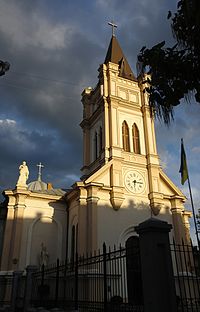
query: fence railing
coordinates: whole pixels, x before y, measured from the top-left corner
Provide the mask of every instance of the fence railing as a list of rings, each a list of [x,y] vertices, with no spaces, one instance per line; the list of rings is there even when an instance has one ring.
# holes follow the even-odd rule
[[[175,244],[174,241],[171,245],[171,249],[173,266],[175,283],[177,300],[177,303],[179,311],[190,311],[195,312],[200,311],[200,254],[196,247],[195,249],[192,244],[187,246],[183,241],[181,244]]]
[[[56,267],[46,268],[42,267],[41,271],[33,273],[32,305],[37,306],[42,306],[47,308],[56,307],[54,306],[65,308],[83,309],[100,310],[121,310],[143,311],[142,284],[140,266],[139,248],[128,250],[125,248],[121,248],[117,250],[106,250],[106,246],[104,245],[102,254],[94,255],[90,257],[76,257],[73,263],[66,263],[60,265],[58,260]],[[130,266],[131,258],[135,260],[135,265]]]
[[[8,275],[0,276],[0,306],[6,305],[11,307],[11,311],[16,311],[16,307],[27,311],[26,307],[43,307],[47,309],[58,307],[69,310],[111,311],[130,311],[137,312],[144,311],[144,304],[150,299],[143,298],[143,291],[147,285],[144,283],[144,267],[141,267],[140,251],[138,246],[129,246],[129,247],[110,250],[104,244],[103,252],[96,255],[84,257],[75,256],[73,261],[64,263],[57,261],[56,265],[46,267],[42,266],[40,270],[34,272],[27,268],[27,275],[25,276],[22,271],[16,272],[12,275]],[[172,259],[173,272],[171,272],[172,281],[175,286],[174,295],[176,291],[177,305],[177,312],[200,312],[200,255],[198,250],[191,245],[179,244],[172,243],[170,246],[171,251],[170,260]],[[161,267],[158,263],[150,267],[158,274],[157,268],[164,269],[168,267],[165,253],[163,253],[161,259],[162,263]],[[153,290],[156,286],[167,290],[167,286],[160,285],[157,278],[158,284],[152,278],[150,282]],[[161,253],[161,248],[159,244],[158,248]],[[143,280],[141,276],[141,270],[143,273]],[[149,259],[145,259],[147,264]],[[148,274],[148,269],[145,274]]]
[[[7,275],[0,275],[0,306],[6,305],[11,306],[12,294],[13,277],[14,276],[10,275],[5,274]]]

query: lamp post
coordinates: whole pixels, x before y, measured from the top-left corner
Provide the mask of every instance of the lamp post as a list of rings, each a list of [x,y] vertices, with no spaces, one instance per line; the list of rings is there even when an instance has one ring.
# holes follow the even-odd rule
[[[5,72],[9,70],[10,66],[10,64],[9,63],[5,61],[5,62],[0,60],[0,76],[1,76],[5,75]]]

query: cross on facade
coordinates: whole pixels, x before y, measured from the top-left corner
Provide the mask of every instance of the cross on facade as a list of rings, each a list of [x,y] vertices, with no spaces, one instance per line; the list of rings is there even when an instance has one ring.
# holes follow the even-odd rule
[[[45,165],[42,165],[41,161],[38,165],[37,163],[38,171],[38,181],[41,181],[42,169],[44,166]]]
[[[109,24],[112,28],[112,36],[115,36],[114,31],[115,28],[117,28],[117,25],[112,21],[110,22],[108,22],[108,26]]]

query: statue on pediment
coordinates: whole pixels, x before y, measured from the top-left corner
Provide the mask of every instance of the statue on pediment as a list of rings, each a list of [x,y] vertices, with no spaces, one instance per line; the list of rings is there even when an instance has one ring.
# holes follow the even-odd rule
[[[28,167],[26,163],[26,161],[22,161],[24,162],[19,166],[19,177],[17,182],[17,186],[26,186],[26,183],[28,179],[29,175],[29,171]]]

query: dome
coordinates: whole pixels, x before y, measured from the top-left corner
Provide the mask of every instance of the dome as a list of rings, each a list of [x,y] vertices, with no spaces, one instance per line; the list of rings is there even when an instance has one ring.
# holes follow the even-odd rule
[[[44,191],[48,189],[47,187],[47,183],[43,182],[40,180],[35,180],[37,181],[30,182],[28,185],[28,190],[33,191]]]

